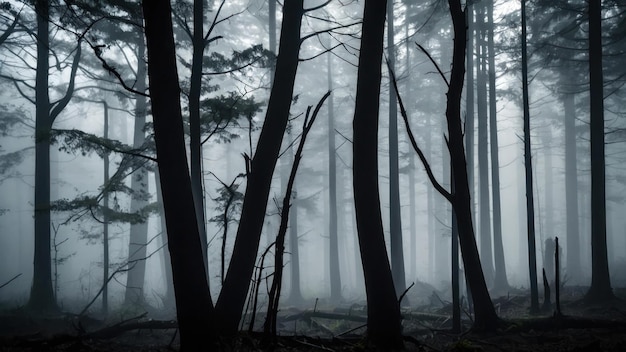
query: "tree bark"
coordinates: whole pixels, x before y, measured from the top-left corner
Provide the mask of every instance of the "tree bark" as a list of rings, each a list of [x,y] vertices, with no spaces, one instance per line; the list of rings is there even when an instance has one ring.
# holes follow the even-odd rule
[[[142,2],[144,14],[148,61],[148,71],[156,147],[168,236],[168,246],[170,251],[181,345],[181,350],[193,350],[208,349],[214,341],[213,307],[206,278],[190,178],[188,168],[180,100],[180,90],[177,71],[175,48],[171,15],[171,6],[169,0],[151,0]]]
[[[355,112],[353,123],[353,182],[358,236],[366,289],[368,318],[367,327],[368,338],[375,346],[393,349],[402,348],[401,323],[400,312],[386,250],[381,213],[378,182],[378,129],[381,71],[386,5],[386,1],[365,0],[358,71]]]

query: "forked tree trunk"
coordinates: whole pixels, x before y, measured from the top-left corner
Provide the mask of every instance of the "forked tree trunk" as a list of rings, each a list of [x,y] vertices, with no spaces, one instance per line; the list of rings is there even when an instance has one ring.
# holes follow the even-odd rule
[[[149,89],[151,98],[156,148],[166,220],[168,237],[168,246],[170,251],[181,345],[181,350],[206,350],[214,342],[213,307],[206,278],[190,178],[188,168],[183,126],[175,48],[171,16],[171,6],[169,0],[151,0],[141,2],[144,13],[148,63]]]

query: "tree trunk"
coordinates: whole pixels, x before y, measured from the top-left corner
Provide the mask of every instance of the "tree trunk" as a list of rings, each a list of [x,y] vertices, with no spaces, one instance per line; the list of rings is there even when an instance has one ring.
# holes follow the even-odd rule
[[[300,44],[300,31],[303,12],[303,0],[293,0],[285,3],[283,7],[283,18],[279,53],[277,57],[275,76],[263,126],[257,145],[256,152],[252,158],[240,221],[228,271],[216,307],[216,312],[220,320],[220,330],[231,335],[237,331],[255,264],[271,183],[288,117],[293,93],[294,82],[297,69]]]
[[[493,213],[493,235],[495,274],[493,287],[496,292],[505,293],[509,288],[506,271],[506,266],[502,236],[501,211],[499,151],[498,135],[497,112],[496,80],[495,65],[494,32],[494,22],[493,18],[494,2],[490,0],[487,4],[488,38],[487,37],[488,56],[488,64],[489,68],[488,72],[489,86],[489,120],[490,142],[491,166],[492,191]]]
[[[52,126],[56,118],[68,104],[73,94],[76,74],[81,56],[81,43],[79,39],[71,68],[69,80],[64,96],[53,104],[50,103],[48,90],[49,86],[49,13],[50,5],[47,0],[38,0],[34,2],[37,21],[37,56],[35,90],[35,107],[36,111],[35,134],[35,184],[34,207],[34,246],[33,279],[28,306],[35,312],[39,313],[54,312],[58,311],[52,284],[51,240],[50,231],[51,221],[50,208],[50,134]]]
[[[471,200],[470,199],[471,214],[475,216],[474,195],[474,154],[475,110],[474,106],[475,102],[474,85],[474,26],[474,7],[473,2],[468,2],[466,9],[467,33],[467,49],[466,64],[467,70],[466,85],[466,105],[465,128],[464,132],[465,138],[465,149],[467,164],[467,169],[469,189]]]
[[[188,171],[180,98],[180,91],[176,63],[176,57],[171,15],[171,6],[168,0],[142,1],[144,15],[148,62],[148,71],[156,147],[166,221],[176,300],[178,323],[180,334],[181,350],[192,350],[207,349],[214,342],[213,307],[206,278],[190,178]]]
[[[399,297],[406,289],[402,231],[401,216],[401,206],[399,192],[398,147],[397,104],[396,92],[390,82],[389,97],[389,182],[390,206],[390,235],[391,265],[396,293]],[[387,58],[389,66],[395,71],[394,18],[393,1],[387,1]]]
[[[592,279],[591,286],[585,297],[588,302],[601,303],[614,299],[614,295],[611,287],[607,255],[606,222],[605,173],[604,115],[603,99],[602,42],[601,22],[602,18],[602,7],[601,0],[588,2],[589,22],[589,67],[590,101],[591,191],[591,219]]]
[[[566,271],[572,283],[579,283],[580,279],[580,255],[579,215],[578,204],[578,183],[577,160],[576,135],[575,126],[576,117],[575,104],[575,94],[565,92],[562,96],[564,113],[565,145],[565,185],[566,215],[566,251],[567,255],[566,260]],[[562,78],[567,77],[567,72],[562,72]]]
[[[108,215],[109,205],[109,193],[106,187],[103,191],[103,215],[102,219],[103,227],[103,280],[102,303],[102,313],[104,317],[107,317],[109,308],[108,307],[108,292],[109,270],[109,219]],[[108,105],[106,101],[103,101],[104,115],[104,120],[103,137],[106,141],[109,137],[109,118]],[[103,161],[103,184],[105,187],[108,185],[110,177],[109,174],[109,154],[108,152],[104,154]]]
[[[208,248],[205,221],[204,197],[202,167],[202,153],[200,119],[200,104],[202,80],[202,73],[205,45],[203,24],[204,22],[204,2],[207,0],[193,0],[193,30],[192,47],[193,45],[189,97],[189,118],[190,148],[190,161],[191,181],[194,200],[194,205],[199,233],[202,252],[205,269],[209,281],[208,259],[207,252]]]
[[[534,313],[539,311],[536,258],[535,235],[534,212],[534,198],[532,177],[533,178],[531,147],[529,102],[528,89],[527,49],[526,9],[526,0],[521,0],[521,7],[522,35],[522,89],[523,93],[524,147],[525,180],[526,192],[527,228],[530,288],[531,292],[531,305],[530,310]]]
[[[386,1],[365,0],[358,71],[355,112],[353,123],[353,182],[358,236],[366,288],[368,319],[367,326],[369,339],[375,346],[393,349],[402,348],[401,321],[400,312],[386,250],[381,213],[378,182],[378,129],[381,71],[386,5]]]
[[[147,244],[148,224],[146,220],[144,223],[131,224],[130,231],[128,259],[132,264],[129,265],[125,295],[125,304],[143,304],[145,299],[143,290],[145,278]],[[131,188],[134,193],[131,197],[130,210],[133,213],[141,211],[148,203],[145,198],[148,193],[148,173],[146,169],[142,167],[133,173],[131,181]],[[137,95],[135,108],[134,131],[133,148],[140,149],[143,145],[145,141],[145,126],[147,107],[147,100],[145,96]],[[146,92],[146,66],[144,58],[145,56],[145,44],[143,36],[139,36],[137,51],[138,60],[136,89],[140,92]]]
[[[331,301],[337,304],[341,299],[341,281],[339,260],[338,239],[338,222],[337,199],[337,175],[336,150],[335,133],[334,110],[334,98],[331,93],[328,103],[328,150],[329,162],[328,166],[329,184],[329,262]],[[328,90],[332,92],[333,87],[332,74],[332,56],[329,52],[327,55],[327,74]],[[327,46],[331,48],[331,43]]]
[[[461,124],[461,99],[464,76],[464,68],[467,36],[466,19],[459,0],[448,0],[454,28],[454,44],[452,68],[446,110],[446,119],[448,123],[449,149],[453,171],[454,193],[451,198],[453,208],[456,214],[459,232],[459,239],[464,265],[466,277],[472,297],[475,312],[474,329],[495,330],[500,324],[487,289],[475,240],[472,221],[467,168],[463,143],[463,134]]]
[[[488,147],[489,142],[488,131],[488,123],[489,119],[487,105],[487,91],[486,87],[487,83],[486,60],[488,55],[486,41],[485,16],[484,12],[485,8],[484,4],[479,4],[477,11],[477,44],[478,50],[477,73],[477,102],[478,124],[478,158],[479,180],[480,226],[479,225],[480,237],[480,255],[486,281],[489,284],[493,283],[494,275],[491,233],[491,213],[490,209]]]

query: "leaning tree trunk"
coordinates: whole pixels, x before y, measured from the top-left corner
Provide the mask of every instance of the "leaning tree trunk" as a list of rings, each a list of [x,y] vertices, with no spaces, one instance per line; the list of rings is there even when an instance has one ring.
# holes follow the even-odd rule
[[[402,347],[401,318],[385,244],[380,204],[378,180],[378,154],[377,145],[382,56],[386,5],[386,1],[366,0],[364,12],[358,71],[355,112],[353,123],[353,182],[358,236],[366,288],[368,318],[367,325],[368,338],[374,345],[393,349]]]
[[[492,304],[483,273],[474,235],[471,211],[471,203],[461,121],[461,99],[465,69],[464,69],[467,33],[466,18],[461,6],[460,0],[448,0],[454,28],[454,43],[452,69],[448,93],[446,112],[446,119],[448,123],[449,148],[451,160],[451,167],[454,171],[453,180],[454,193],[451,197],[452,205],[456,215],[459,233],[459,239],[466,277],[472,297],[475,312],[474,329],[494,330],[501,324]]]
[[[176,57],[171,15],[171,6],[169,0],[152,0],[141,2],[144,12],[149,81],[157,156],[166,221],[176,301],[178,323],[182,350],[192,350],[207,349],[214,342],[213,307],[206,278],[190,178],[188,168],[180,100],[180,90],[176,65]]]
[[[257,255],[273,173],[276,165],[283,136],[288,120],[298,62],[298,57],[301,40],[300,35],[301,22],[304,13],[303,0],[292,0],[285,3],[283,7],[283,18],[279,52],[277,58],[275,75],[264,122],[257,145],[256,152],[250,163],[250,169],[240,221],[228,271],[216,305],[216,313],[220,320],[219,330],[229,334],[236,333],[245,302]]]

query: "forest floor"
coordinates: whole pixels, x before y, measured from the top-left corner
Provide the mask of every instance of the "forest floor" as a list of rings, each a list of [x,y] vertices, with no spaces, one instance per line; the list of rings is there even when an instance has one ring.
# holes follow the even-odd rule
[[[514,292],[493,300],[499,315],[506,323],[498,332],[481,333],[468,330],[472,321],[467,309],[462,310],[464,333],[451,333],[451,305],[434,294],[427,304],[411,308],[403,308],[405,345],[406,351],[626,351],[626,289],[614,289],[618,299],[599,306],[588,306],[581,303],[586,288],[578,287],[565,287],[561,294],[561,308],[563,316],[554,316],[554,306],[539,314],[529,314],[529,298],[526,292]],[[176,325],[174,321],[150,319],[148,314],[141,314],[133,318],[102,321],[87,317],[80,318],[69,314],[35,318],[23,309],[0,309],[0,352],[27,351],[177,351],[179,346]],[[223,345],[225,351],[368,351],[365,341],[365,308],[361,305],[353,304],[333,309],[316,309],[302,310],[285,308],[280,314],[279,339],[271,348],[264,347],[261,333],[242,333],[235,339]],[[257,316],[255,328],[262,327],[263,316]]]

